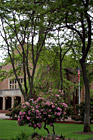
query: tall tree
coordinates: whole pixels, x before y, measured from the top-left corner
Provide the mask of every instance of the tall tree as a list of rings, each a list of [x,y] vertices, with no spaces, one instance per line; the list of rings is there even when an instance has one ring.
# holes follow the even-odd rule
[[[93,19],[92,15],[93,5],[93,1],[91,0],[59,0],[61,1],[56,0],[54,3],[54,6],[52,7],[53,17],[57,24],[59,23],[60,24],[61,22],[61,27],[63,24],[65,29],[65,26],[68,30],[68,32],[73,32],[75,34],[76,38],[75,40],[79,40],[79,41],[81,45],[79,48],[81,52],[82,55],[80,59],[80,63],[82,70],[83,75],[83,79],[85,86],[85,107],[84,124],[84,132],[89,132],[91,131],[90,124],[90,97],[89,82],[87,74],[86,64],[87,58],[88,53],[91,47],[92,37],[92,19]]]
[[[10,59],[15,77],[19,85],[20,89],[24,96],[26,100],[31,97],[32,97],[33,91],[33,82],[36,69],[37,63],[39,59],[40,54],[45,43],[46,38],[47,36],[49,27],[52,27],[52,21],[49,20],[46,15],[47,7],[47,2],[42,0],[41,1],[31,0],[21,0],[23,1],[17,0],[12,0],[6,1],[2,0],[0,4],[0,7],[2,11],[0,15],[1,22],[2,24],[1,29],[2,27],[1,35],[3,38],[6,44],[6,48]],[[22,87],[22,85],[19,80],[19,77],[22,73],[24,80],[24,87]],[[28,84],[29,86],[29,91],[28,88]],[[28,82],[27,80],[28,78]]]
[[[90,124],[90,96],[89,81],[88,79],[86,66],[87,56],[91,46],[92,36],[92,21],[91,12],[92,8],[91,5],[91,1],[87,0],[77,0],[75,1],[71,1],[71,2],[68,7],[69,7],[69,10],[65,12],[67,13],[64,15],[66,15],[65,19],[66,27],[71,30],[75,33],[76,33],[77,37],[81,43],[80,49],[82,54],[82,57],[80,59],[80,63],[82,70],[83,75],[83,79],[85,86],[85,105],[84,122],[84,132],[89,132],[91,131]],[[72,15],[73,13],[73,17]]]

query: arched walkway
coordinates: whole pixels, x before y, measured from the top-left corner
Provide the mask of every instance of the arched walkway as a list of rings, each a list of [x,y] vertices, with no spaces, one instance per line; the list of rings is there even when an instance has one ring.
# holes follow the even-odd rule
[[[0,97],[0,110],[3,110],[3,99],[4,98]]]
[[[11,109],[11,97],[6,97],[5,100],[5,110],[9,109],[10,107]]]

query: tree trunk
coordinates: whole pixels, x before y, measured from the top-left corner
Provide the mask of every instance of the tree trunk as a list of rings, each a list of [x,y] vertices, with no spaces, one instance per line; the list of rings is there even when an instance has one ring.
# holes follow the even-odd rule
[[[89,82],[87,75],[87,73],[85,61],[83,61],[81,60],[80,62],[83,74],[83,79],[85,86],[85,106],[84,119],[84,132],[91,132],[90,123],[90,95]]]
[[[60,80],[61,86],[60,87],[62,91],[63,89],[63,79],[62,66],[62,55],[61,57],[62,53],[62,49],[60,44],[59,43],[60,49]]]
[[[62,62],[60,60],[60,78],[61,86],[60,87],[62,91],[63,89],[63,79],[62,66]]]
[[[30,91],[29,98],[32,98],[33,92],[33,76],[31,79]]]
[[[30,85],[29,84],[30,88],[29,99],[32,98],[33,98],[34,92],[33,91],[33,87],[34,77],[36,68],[36,64],[38,63],[34,63],[33,69],[31,77],[31,83],[29,83]]]

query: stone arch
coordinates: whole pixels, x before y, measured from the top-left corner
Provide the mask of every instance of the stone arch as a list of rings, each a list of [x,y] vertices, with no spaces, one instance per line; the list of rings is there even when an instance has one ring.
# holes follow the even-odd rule
[[[3,97],[0,97],[0,110],[3,110]]]
[[[9,109],[10,107],[11,109],[11,97],[7,96],[6,98],[5,96],[5,110]]]
[[[15,96],[14,99],[14,104],[15,106],[21,103],[21,97],[19,96]]]

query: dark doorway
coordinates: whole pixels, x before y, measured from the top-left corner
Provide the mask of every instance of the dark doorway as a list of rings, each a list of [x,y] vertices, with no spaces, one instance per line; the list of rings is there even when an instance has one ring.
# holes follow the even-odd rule
[[[3,108],[3,99],[4,98],[0,97],[0,110],[4,109]]]
[[[7,97],[5,98],[6,100],[6,105],[5,109],[7,110],[7,109],[11,108],[11,97]]]
[[[15,96],[14,99],[14,105],[15,107],[19,104],[21,103],[21,97],[17,96]]]

